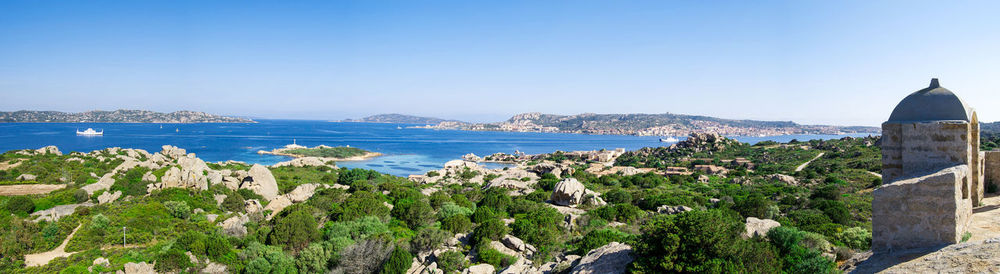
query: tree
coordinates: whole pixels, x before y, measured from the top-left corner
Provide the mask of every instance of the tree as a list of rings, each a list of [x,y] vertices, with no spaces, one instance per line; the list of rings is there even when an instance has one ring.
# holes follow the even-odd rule
[[[307,246],[310,242],[319,238],[319,233],[316,221],[306,208],[297,208],[285,216],[277,220],[269,237],[269,243],[282,246],[287,250],[298,252]]]
[[[386,259],[393,250],[393,246],[380,240],[364,240],[347,247],[341,253],[339,268],[344,273],[373,273],[381,269]]]
[[[766,199],[763,195],[755,193],[743,199],[738,200],[734,208],[736,210],[744,217],[749,217],[766,218],[767,212],[770,205],[770,201]]]

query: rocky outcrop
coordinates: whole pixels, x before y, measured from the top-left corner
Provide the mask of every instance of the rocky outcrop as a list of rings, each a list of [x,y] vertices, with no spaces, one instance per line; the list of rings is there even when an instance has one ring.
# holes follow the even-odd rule
[[[239,214],[239,215],[231,217],[218,224],[222,229],[223,233],[229,236],[236,237],[244,237],[247,233],[247,229],[244,225],[250,221],[248,215],[244,214]]]
[[[205,274],[222,274],[229,273],[227,270],[227,266],[225,265],[213,262],[211,262],[203,269],[202,269],[200,273]]]
[[[161,152],[158,153],[160,154],[173,159],[177,159],[187,154],[186,150],[176,147],[168,145],[163,145],[162,148]]]
[[[63,217],[73,214],[78,207],[89,207],[95,205],[89,201],[84,203],[79,204],[61,205],[45,210],[37,211],[30,215],[37,219],[32,220],[35,222],[46,221],[56,221]]]
[[[692,208],[685,206],[675,206],[663,205],[657,208],[657,213],[670,215],[683,213],[689,211],[693,210]]]
[[[108,192],[105,192],[98,196],[98,203],[100,204],[104,204],[109,203],[115,201],[121,197],[123,193],[120,191],[116,191],[112,194],[109,190]]]
[[[492,265],[486,264],[477,264],[479,265],[474,265],[464,270],[463,270],[462,274],[493,274],[495,273],[495,269]]]
[[[268,200],[272,200],[278,196],[278,187],[275,178],[267,167],[255,163],[250,169],[247,176],[249,178],[244,178],[239,188],[242,189],[248,189]]]
[[[100,190],[104,190],[108,189],[113,185],[115,180],[113,178],[115,172],[113,172],[106,174],[99,179],[98,182],[84,186],[80,189],[87,191],[88,195],[92,195],[96,192]]]
[[[154,264],[150,264],[145,262],[136,263],[130,262],[124,265],[124,271],[119,273],[130,274],[146,274],[157,273],[154,268]]]
[[[580,261],[570,272],[575,274],[606,273],[612,274],[625,273],[628,265],[634,260],[633,255],[632,247],[628,245],[616,242],[613,242],[606,245],[590,251],[587,255],[581,258]]]
[[[772,181],[776,181],[785,183],[789,185],[798,186],[799,184],[798,180],[794,177],[792,176],[781,174],[772,174],[765,177],[765,179]]]
[[[329,166],[326,161],[321,158],[317,157],[299,157],[301,158],[296,158],[289,161],[281,162],[274,165],[271,167],[284,167],[289,166],[293,167],[322,166]],[[335,167],[334,165],[330,167]]]
[[[599,198],[600,193],[594,192],[586,189],[584,185],[574,178],[568,178],[557,183],[550,197],[551,201],[556,204],[566,206],[573,206],[587,203],[600,206],[606,204],[603,200]]]
[[[36,150],[37,155],[38,154],[52,154],[60,156],[63,155],[56,146],[47,146]]]
[[[28,174],[21,174],[15,179],[18,181],[33,181],[37,179],[37,177],[36,175]]]
[[[524,242],[524,241],[516,237],[509,235],[507,235],[500,241],[508,248],[517,252],[522,252],[528,257],[532,256],[534,252],[537,252],[537,249],[533,246]]]
[[[767,233],[773,228],[781,226],[778,222],[768,219],[760,219],[752,217],[748,217],[746,220],[745,232],[741,235],[745,238],[749,238],[757,236],[766,237]]]
[[[482,161],[482,158],[472,153],[470,153],[462,156],[462,160],[473,162],[478,162]]]

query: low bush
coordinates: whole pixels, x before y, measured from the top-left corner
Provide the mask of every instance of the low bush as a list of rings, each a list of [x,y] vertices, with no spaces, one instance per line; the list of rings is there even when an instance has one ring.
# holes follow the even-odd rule
[[[34,212],[35,208],[35,204],[31,198],[24,196],[14,196],[8,200],[5,207],[9,212],[17,214],[21,214],[26,215]]]

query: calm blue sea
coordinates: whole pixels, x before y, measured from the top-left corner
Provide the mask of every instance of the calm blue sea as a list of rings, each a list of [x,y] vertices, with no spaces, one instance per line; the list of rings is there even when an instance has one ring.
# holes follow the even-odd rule
[[[354,162],[339,162],[338,166],[371,169],[395,175],[423,174],[427,171],[441,168],[446,161],[457,159],[468,152],[483,156],[498,152],[512,153],[517,150],[531,154],[551,152],[557,150],[569,151],[623,148],[633,150],[644,147],[667,145],[655,137],[537,133],[488,132],[445,130],[410,129],[408,124],[338,123],[321,121],[278,120],[262,120],[255,124],[128,124],[106,123],[82,124],[56,123],[0,123],[0,151],[38,148],[53,144],[65,153],[72,151],[88,152],[109,147],[138,148],[157,153],[162,145],[172,145],[184,148],[207,161],[237,160],[250,163],[271,164],[290,159],[282,156],[258,155],[257,151],[278,148],[295,141],[301,145],[353,146],[387,155],[370,160]],[[832,139],[847,136],[865,136],[865,134],[850,135],[795,135],[764,137],[735,137],[740,141],[754,143],[765,140],[784,142],[791,140]],[[89,128],[106,131],[104,136],[93,137],[77,136],[75,130]]]

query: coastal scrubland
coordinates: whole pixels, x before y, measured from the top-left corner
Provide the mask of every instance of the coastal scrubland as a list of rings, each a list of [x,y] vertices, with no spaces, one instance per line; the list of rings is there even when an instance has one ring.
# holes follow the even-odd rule
[[[227,179],[200,187],[159,187],[175,166],[190,165],[179,159],[113,149],[84,153],[59,154],[29,150],[0,153],[0,162],[8,166],[0,174],[4,184],[66,184],[65,188],[50,193],[24,196],[0,196],[0,272],[47,273],[107,272],[125,269],[128,264],[146,262],[160,272],[220,269],[235,273],[308,273],[332,271],[342,273],[404,273],[410,269],[456,273],[468,268],[527,269],[557,273],[589,267],[582,262],[594,254],[625,244],[633,255],[618,270],[639,273],[699,272],[720,273],[747,272],[836,273],[838,262],[869,248],[871,235],[871,190],[880,184],[878,137],[747,144],[720,137],[665,147],[626,152],[610,162],[569,156],[561,152],[525,157],[506,169],[489,170],[461,160],[423,176],[403,178],[368,170],[339,168],[332,164],[268,167],[276,185],[278,198],[265,199],[262,192],[245,182],[232,186]],[[67,239],[69,256],[54,259],[41,266],[26,267],[25,255],[50,251]],[[205,175],[224,170],[229,174],[253,173],[258,167],[236,162],[206,163]],[[556,201],[572,180],[586,188],[581,202],[566,206]],[[140,158],[167,158],[156,169],[139,166],[115,171],[125,162]],[[56,220],[30,214],[68,205],[81,205]],[[83,189],[98,182],[106,174],[113,174],[109,188],[89,193]],[[758,227],[758,219],[772,221],[781,226],[748,234],[748,227]],[[25,174],[35,176],[34,181],[17,180]],[[795,168],[823,153],[798,172]],[[689,172],[667,174],[681,167]],[[108,201],[111,192],[122,196]],[[609,172],[623,167],[630,172]],[[565,167],[555,172],[547,166]]]

